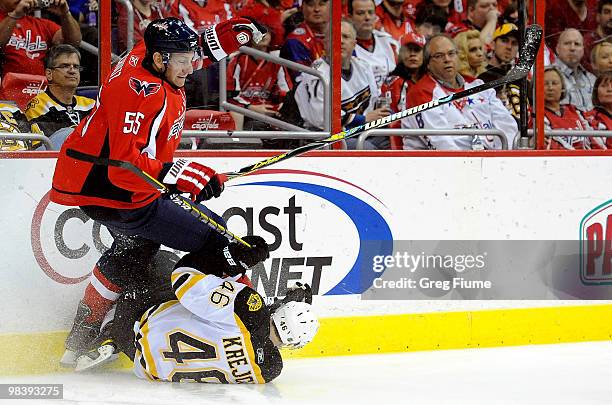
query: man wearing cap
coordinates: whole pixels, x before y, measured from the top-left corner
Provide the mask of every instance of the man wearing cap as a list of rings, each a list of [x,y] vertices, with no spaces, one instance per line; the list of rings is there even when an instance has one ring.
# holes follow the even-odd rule
[[[402,43],[399,53],[399,60],[396,67],[385,81],[381,89],[381,94],[383,97],[390,98],[391,108],[395,113],[406,109],[406,97],[409,86],[417,82],[420,77],[419,71],[423,63],[423,48],[426,42],[424,37],[415,33],[409,33],[403,36]]]
[[[519,39],[519,31],[517,25],[510,23],[505,23],[496,29],[493,35],[493,51],[491,56],[488,61],[485,71],[477,77],[485,82],[487,82],[497,79],[506,75],[513,66],[516,57],[518,53]],[[503,101],[507,108],[514,117],[518,119],[520,112],[520,82],[516,81],[504,86],[497,88],[497,96]]]

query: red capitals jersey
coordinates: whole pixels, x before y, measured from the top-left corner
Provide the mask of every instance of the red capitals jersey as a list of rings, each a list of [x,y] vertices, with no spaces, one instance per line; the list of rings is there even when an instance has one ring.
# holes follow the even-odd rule
[[[236,15],[240,17],[249,17],[254,19],[268,28],[272,36],[270,45],[272,49],[278,49],[282,46],[285,36],[285,29],[281,20],[281,9],[271,7],[267,6],[262,3],[254,1],[246,5],[236,12]]]
[[[175,0],[172,5],[171,15],[179,15],[182,20],[192,29],[201,34],[207,27],[227,20],[233,17],[231,5],[221,0]]]
[[[49,20],[26,15],[17,21],[16,25],[8,42],[2,49],[2,73],[14,72],[41,75],[45,75],[44,63],[44,59],[48,50],[53,46],[52,41],[56,32],[60,30],[60,26]],[[9,18],[5,12],[0,12],[0,21]]]
[[[594,109],[584,113],[584,117],[589,123],[592,128],[596,130],[612,130],[612,117],[604,108],[595,107]],[[612,149],[612,138],[597,138],[593,137],[595,138],[591,138],[591,145],[593,149]]]
[[[544,124],[546,129],[563,129],[580,131],[581,130],[591,129],[590,126],[576,107],[570,104],[561,106],[560,115],[547,108],[545,110]],[[578,149],[590,149],[588,139],[589,138],[572,136],[555,136],[551,138],[546,138],[547,142],[547,149],[567,149],[571,150]]]
[[[410,32],[414,32],[413,19],[405,11],[399,20],[387,10],[384,3],[382,3],[376,7],[376,12],[378,19],[375,28],[385,32],[392,36],[396,40],[401,43],[401,40],[404,35]]]
[[[147,183],[126,169],[114,167],[98,166],[68,157],[65,152],[69,148],[95,156],[130,162],[153,177],[158,178],[164,163],[172,162],[174,153],[179,144],[185,116],[186,104],[184,89],[176,89],[143,67],[141,63],[146,50],[142,42],[120,61],[101,88],[95,107],[87,118],[80,123],[64,143],[59,155],[54,173],[51,200],[62,205],[92,205],[125,209],[142,207],[158,197],[159,193]]]
[[[233,97],[230,101],[245,106],[252,105],[266,104],[279,105],[282,101],[287,93],[291,88],[291,81],[287,69],[276,64],[263,60],[258,60],[246,54],[240,54],[231,60],[228,67],[227,84],[227,90],[237,92],[237,96]]]

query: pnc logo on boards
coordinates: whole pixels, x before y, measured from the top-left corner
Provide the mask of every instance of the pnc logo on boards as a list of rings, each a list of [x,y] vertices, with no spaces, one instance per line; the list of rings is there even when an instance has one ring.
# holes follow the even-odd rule
[[[581,221],[580,226],[580,278],[582,283],[588,285],[612,285],[612,199],[595,208],[585,215]]]
[[[229,184],[221,197],[207,203],[210,208],[223,215],[230,230],[239,235],[253,234],[262,236],[270,244],[271,258],[251,269],[250,275],[256,289],[268,296],[283,296],[287,287],[298,281],[309,282],[317,295],[335,295],[358,294],[366,290],[379,275],[372,270],[362,270],[362,263],[371,263],[373,254],[392,254],[393,238],[388,222],[388,210],[378,198],[356,184],[325,174],[300,170],[274,170],[264,169]],[[47,276],[61,284],[75,284],[85,280],[102,252],[110,246],[112,239],[105,227],[93,222],[76,207],[66,207],[50,203],[47,194],[40,202],[32,218],[31,239],[33,251],[38,264]],[[373,252],[363,248],[363,243],[368,241],[380,242],[381,249]]]

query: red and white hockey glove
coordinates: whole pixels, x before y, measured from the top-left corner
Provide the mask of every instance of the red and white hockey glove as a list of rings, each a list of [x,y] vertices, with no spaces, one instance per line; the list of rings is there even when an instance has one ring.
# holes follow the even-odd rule
[[[185,159],[179,159],[171,165],[163,177],[162,181],[163,183],[174,187],[180,192],[190,193],[191,197],[196,203],[213,198],[219,197],[224,188],[224,176],[218,174],[212,169],[199,163]]]
[[[254,43],[259,43],[267,31],[267,29],[255,21],[247,18],[235,18],[210,26],[202,33],[201,40],[201,46],[206,56],[213,62],[217,62],[225,58],[230,54],[236,51],[242,46],[247,45],[252,39]]]

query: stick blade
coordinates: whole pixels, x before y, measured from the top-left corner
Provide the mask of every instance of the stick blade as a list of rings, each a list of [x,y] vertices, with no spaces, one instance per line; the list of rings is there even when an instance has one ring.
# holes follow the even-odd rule
[[[518,61],[514,69],[519,70],[527,74],[531,69],[535,62],[535,60],[539,50],[543,35],[543,31],[541,26],[537,24],[533,24],[526,27],[525,40],[519,56]]]

